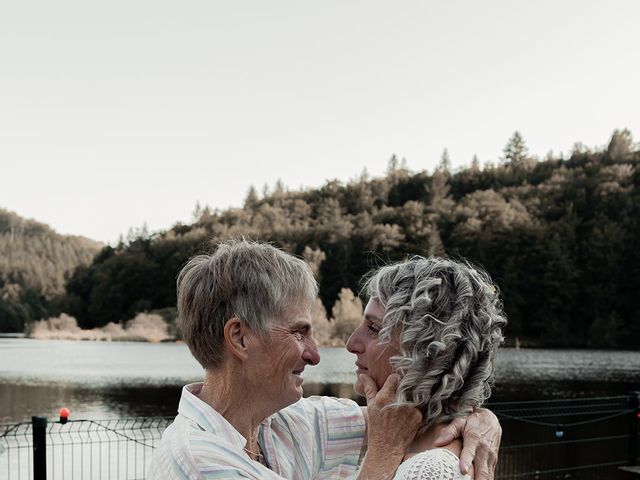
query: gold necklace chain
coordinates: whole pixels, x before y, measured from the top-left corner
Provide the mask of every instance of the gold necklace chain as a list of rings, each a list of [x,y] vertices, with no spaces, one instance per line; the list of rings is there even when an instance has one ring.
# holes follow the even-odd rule
[[[264,456],[261,452],[260,446],[258,443],[258,452],[254,452],[250,450],[245,447],[243,447],[243,449],[252,459],[253,460],[257,461],[263,465],[266,465],[266,460],[265,462]]]

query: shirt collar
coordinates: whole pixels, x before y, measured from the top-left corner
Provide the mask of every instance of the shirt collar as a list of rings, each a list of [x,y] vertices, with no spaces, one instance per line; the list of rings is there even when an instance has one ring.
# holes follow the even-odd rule
[[[202,430],[218,435],[231,442],[240,449],[244,448],[247,442],[243,435],[238,432],[224,417],[208,404],[201,400],[198,396],[202,389],[204,383],[200,382],[187,385],[183,387],[181,397],[178,408],[178,413],[199,425]]]

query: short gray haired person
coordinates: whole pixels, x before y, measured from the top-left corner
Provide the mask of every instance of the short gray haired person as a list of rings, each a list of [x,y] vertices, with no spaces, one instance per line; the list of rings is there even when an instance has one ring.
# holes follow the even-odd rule
[[[318,296],[318,285],[312,273],[303,260],[287,254],[271,245],[244,241],[235,241],[220,244],[213,255],[198,255],[189,260],[178,275],[178,303],[180,324],[184,339],[192,354],[205,369],[214,369],[223,363],[225,351],[223,347],[225,320],[235,316],[240,318],[255,332],[266,333],[275,319],[282,317],[293,305],[311,305]]]
[[[367,276],[363,289],[369,299],[363,321],[347,342],[347,349],[357,355],[356,365],[359,373],[366,373],[375,385],[383,385],[392,372],[399,376],[396,404],[416,407],[423,413],[423,420],[396,474],[396,480],[443,479],[449,480],[467,478],[460,467],[461,441],[455,441],[439,449],[434,439],[444,430],[451,427],[452,420],[471,415],[490,395],[497,347],[503,342],[502,330],[507,325],[498,289],[485,271],[462,260],[416,256],[407,260],[376,269]],[[357,380],[356,391],[363,392],[367,381]],[[492,469],[497,459],[493,455],[489,463]],[[463,458],[462,463],[471,463]]]
[[[312,272],[305,262],[268,244],[239,239],[220,243],[212,255],[200,255],[191,259],[180,272],[177,285],[179,321],[186,345],[205,370],[204,381],[183,388],[176,418],[164,433],[153,458],[149,478],[166,479],[208,478],[293,479],[351,478],[368,479],[392,478],[422,422],[422,412],[411,405],[397,405],[398,375],[391,375],[383,385],[369,388],[367,392],[368,407],[360,407],[352,400],[327,397],[302,398],[302,373],[306,367],[316,365],[321,359],[311,331],[311,311],[318,292]],[[494,415],[484,410],[469,417],[467,437],[474,450],[479,432],[487,430],[499,436],[500,430]],[[481,441],[478,456],[486,448]]]

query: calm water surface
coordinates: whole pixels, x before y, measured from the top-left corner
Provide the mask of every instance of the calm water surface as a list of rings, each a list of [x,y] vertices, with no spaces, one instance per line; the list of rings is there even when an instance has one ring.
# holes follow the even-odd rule
[[[71,410],[73,418],[102,418],[144,415],[175,415],[181,385],[201,379],[203,371],[183,344],[168,343],[156,344],[125,342],[79,342],[0,338],[0,423],[25,420],[32,415],[56,416],[59,408],[65,406]],[[498,401],[625,394],[632,390],[640,390],[640,352],[561,350],[522,350],[504,349],[500,353],[496,369],[496,389],[492,401]],[[306,392],[350,396],[354,395],[350,386],[354,380],[354,356],[343,349],[321,349],[321,364],[307,369],[304,375]]]

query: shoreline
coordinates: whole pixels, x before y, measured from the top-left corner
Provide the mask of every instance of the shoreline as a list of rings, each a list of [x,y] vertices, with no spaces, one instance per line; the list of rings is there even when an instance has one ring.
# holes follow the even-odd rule
[[[76,336],[72,334],[66,335],[53,335],[44,337],[36,336],[30,336],[24,333],[0,333],[0,339],[22,339],[42,341],[63,341],[86,342],[104,343],[117,342],[145,343],[156,344],[162,343],[173,344],[184,344],[183,339],[173,338],[165,338],[157,340],[149,339],[141,336],[131,335],[130,337],[122,336],[111,338],[105,335],[101,336],[90,335],[84,336],[80,335]],[[640,351],[640,347],[636,348],[626,348],[614,347],[610,348],[581,346],[556,346],[534,345],[516,345],[510,344],[500,347],[500,350],[520,350],[524,351],[531,350],[554,350],[558,351],[563,350],[588,351],[619,351],[636,352]],[[345,348],[344,345],[337,345],[333,344],[317,344],[318,348]]]

